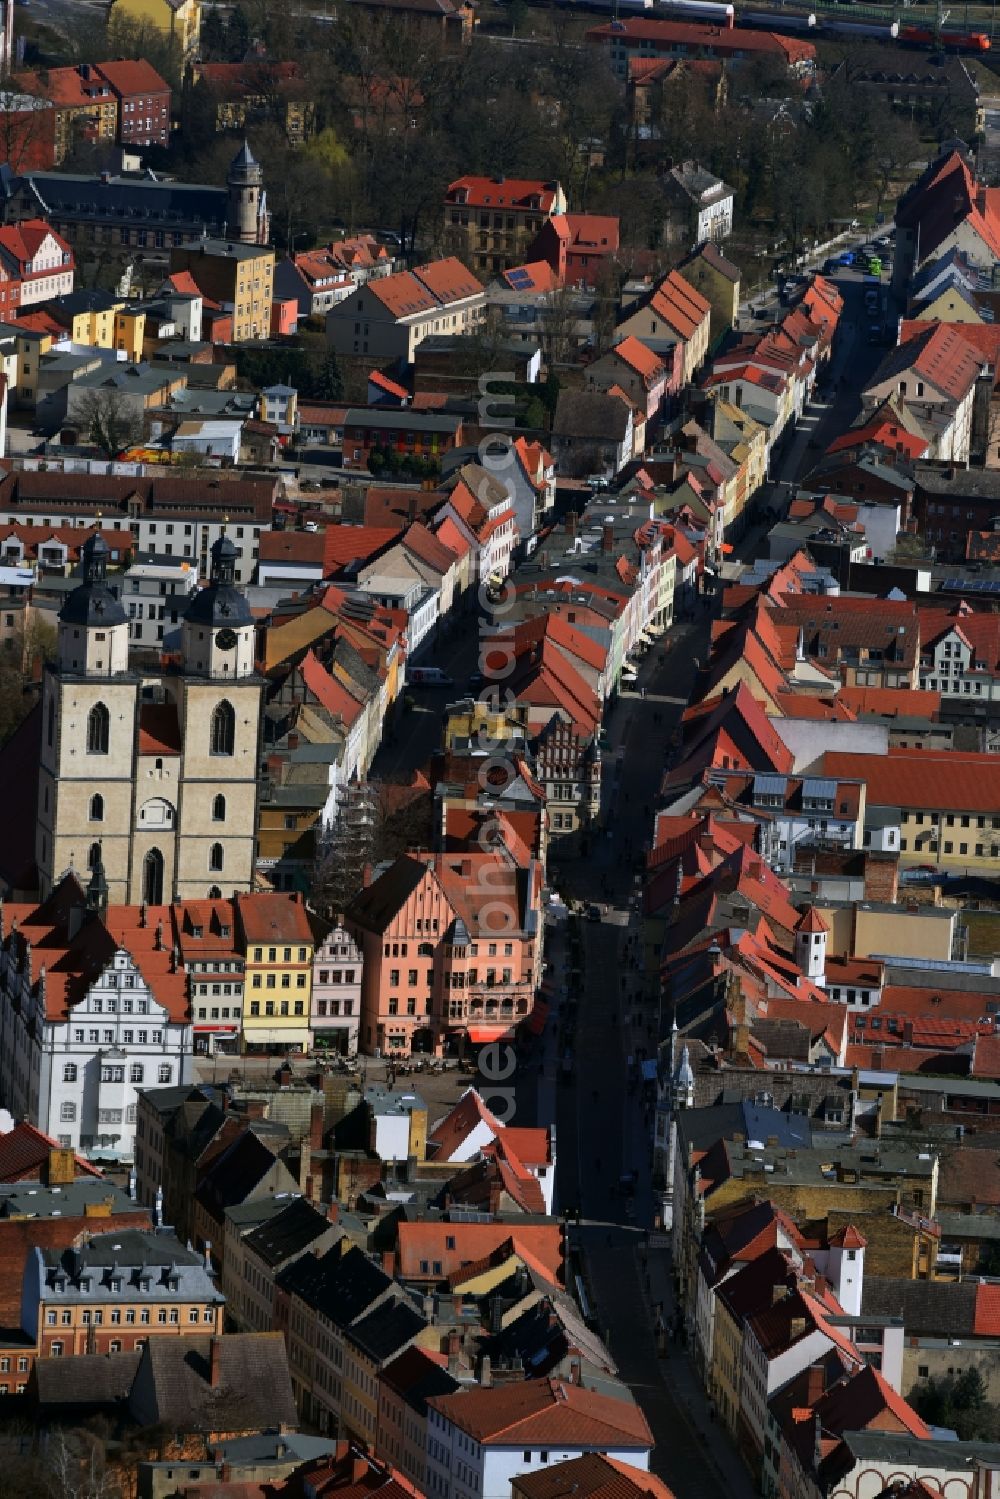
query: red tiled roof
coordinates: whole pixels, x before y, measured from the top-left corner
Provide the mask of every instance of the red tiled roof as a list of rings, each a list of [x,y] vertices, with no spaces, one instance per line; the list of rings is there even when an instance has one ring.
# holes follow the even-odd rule
[[[38,252],[47,237],[51,236],[72,261],[72,253],[67,242],[58,235],[44,219],[30,219],[14,224],[0,226],[0,251],[10,256],[16,263],[19,269],[24,269]]]
[[[125,99],[135,95],[170,95],[170,86],[144,58],[104,62],[94,65],[96,71],[108,81],[115,93]]]
[[[648,388],[666,375],[666,368],[662,361],[656,354],[633,335],[628,335],[619,343],[614,346],[610,353],[625,363],[634,371],[642,376]]]
[[[402,402],[409,401],[410,393],[400,384],[377,369],[369,373],[368,382]]]
[[[341,524],[328,526],[323,534],[324,538],[323,563],[325,576],[330,576],[348,566],[371,561],[400,538],[404,523],[401,518],[399,524],[379,526]]]
[[[546,1278],[553,1283],[561,1283],[563,1278],[562,1226],[557,1223],[533,1224],[403,1221],[397,1227],[399,1257],[398,1272],[402,1280],[426,1278],[428,1273],[420,1270],[421,1262],[442,1264],[440,1278],[445,1279],[468,1263],[478,1261],[511,1243],[513,1255],[526,1254],[543,1266]],[[450,1250],[445,1243],[448,1238],[454,1238],[455,1248]]]
[[[813,934],[828,933],[829,927],[813,905],[800,917],[795,928],[796,932]]]
[[[521,292],[527,291],[546,292],[553,290],[560,284],[556,273],[547,261],[534,261],[500,273],[500,279],[509,289]]]
[[[475,1087],[469,1087],[457,1103],[442,1120],[437,1123],[427,1139],[428,1148],[433,1150],[433,1159],[443,1161],[453,1161],[456,1152],[477,1127],[482,1123],[495,1136],[504,1127],[486,1106]]]
[[[456,1396],[431,1397],[429,1404],[458,1428],[482,1444],[518,1447],[538,1447],[576,1445],[595,1448],[648,1450],[653,1444],[652,1434],[640,1406],[555,1379],[550,1378],[501,1384],[484,1389],[471,1389]]]
[[[445,202],[466,204],[471,207],[516,208],[528,210],[536,208],[547,214],[555,202],[557,184],[539,179],[524,179],[467,175],[450,183],[445,194]],[[532,201],[538,199],[537,205]]]
[[[162,704],[144,703],[140,709],[139,740],[139,755],[178,756],[182,753],[182,742],[176,707],[172,704]]]
[[[250,944],[284,943],[306,945],[311,949],[314,940],[304,901],[289,894],[263,892],[250,895],[236,895],[237,910],[245,941]]]
[[[882,362],[869,381],[870,386],[877,387],[888,379],[911,372],[922,377],[940,394],[954,401],[962,401],[978,377],[986,357],[965,336],[965,325],[917,323],[915,335],[904,340]],[[903,397],[917,397],[917,391],[908,388]]]
[[[857,717],[876,716],[888,717],[907,716],[923,717],[935,721],[940,717],[941,693],[928,690],[843,686],[837,689],[837,701],[849,708]]]
[[[863,1249],[867,1247],[867,1241],[851,1223],[840,1228],[829,1240],[830,1246],[848,1249]]]
[[[517,1480],[518,1493],[526,1499],[565,1499],[571,1495],[575,1499],[674,1499],[673,1493],[662,1480],[647,1472],[603,1453],[587,1452],[578,1457],[559,1462],[549,1472],[544,1469],[521,1475]]]
[[[44,1133],[26,1121],[19,1121],[10,1131],[0,1134],[0,1183],[9,1184],[30,1179],[39,1179],[49,1159],[50,1152],[58,1147],[58,1141]],[[74,1155],[74,1175],[100,1177],[102,1171],[80,1156]]]
[[[822,774],[838,779],[857,779],[866,782],[868,805],[994,814],[1000,805],[1000,764],[997,756],[986,753],[926,750],[920,751],[891,748],[883,756],[827,751],[823,757]]]
[[[259,558],[261,562],[280,562],[313,564],[322,571],[325,543],[325,529],[316,531],[279,530],[262,532],[259,541]]]
[[[976,1289],[974,1320],[973,1331],[977,1336],[990,1337],[1000,1336],[1000,1285],[980,1281]]]
[[[628,43],[657,42],[668,48],[683,43],[695,54],[704,51],[714,51],[720,54],[780,53],[788,64],[816,60],[816,48],[810,43],[764,31],[754,31],[736,26],[724,27],[695,23],[628,17],[622,20],[591,28],[586,34],[588,39],[605,39]]]
[[[351,726],[362,711],[362,704],[351,694],[343,683],[324,668],[316,656],[314,651],[310,649],[302,660],[300,671],[304,685],[322,707],[336,719],[341,719],[347,727]]]
[[[456,257],[447,257],[436,261],[414,267],[412,274],[436,299],[441,306],[481,294],[484,290],[482,284]],[[368,283],[379,287],[385,282]]]

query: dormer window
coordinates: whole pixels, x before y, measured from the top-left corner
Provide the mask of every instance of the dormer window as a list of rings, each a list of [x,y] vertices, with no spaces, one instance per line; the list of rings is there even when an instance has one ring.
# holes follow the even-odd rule
[[[141,1276],[139,1282],[140,1290],[145,1293],[150,1291],[151,1283],[149,1276]]]

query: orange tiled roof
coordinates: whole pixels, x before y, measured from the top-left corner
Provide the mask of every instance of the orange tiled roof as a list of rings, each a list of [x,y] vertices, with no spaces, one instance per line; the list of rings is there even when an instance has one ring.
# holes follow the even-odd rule
[[[473,207],[488,207],[530,210],[537,209],[547,214],[555,203],[558,184],[540,179],[524,179],[467,175],[449,183],[444,200],[449,203],[459,203]]]
[[[653,1444],[652,1434],[640,1406],[551,1378],[501,1384],[485,1389],[471,1389],[459,1395],[432,1397],[429,1404],[458,1428],[482,1444],[521,1447],[577,1445],[593,1448],[648,1450]]]

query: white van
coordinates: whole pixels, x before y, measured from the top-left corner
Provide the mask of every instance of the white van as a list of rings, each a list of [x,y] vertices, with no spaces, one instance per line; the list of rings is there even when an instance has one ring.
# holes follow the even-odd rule
[[[455,685],[454,679],[440,668],[431,666],[411,668],[407,674],[409,683],[414,686],[439,687],[451,687]]]

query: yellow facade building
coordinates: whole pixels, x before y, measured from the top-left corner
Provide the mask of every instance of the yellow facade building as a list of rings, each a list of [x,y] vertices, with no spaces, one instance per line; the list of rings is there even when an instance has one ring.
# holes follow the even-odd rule
[[[273,249],[253,243],[205,238],[171,249],[170,272],[189,271],[203,296],[223,306],[232,308],[233,340],[239,342],[265,338],[269,335],[275,261]]]
[[[256,894],[251,901],[241,897],[237,903],[245,962],[243,1036],[245,1049],[306,1049],[310,1041],[310,1013],[314,938],[306,907],[300,894]]]
[[[201,0],[112,0],[109,17],[109,26],[113,29],[116,21],[137,27],[151,27],[172,38],[185,58],[196,56],[200,48]]]

